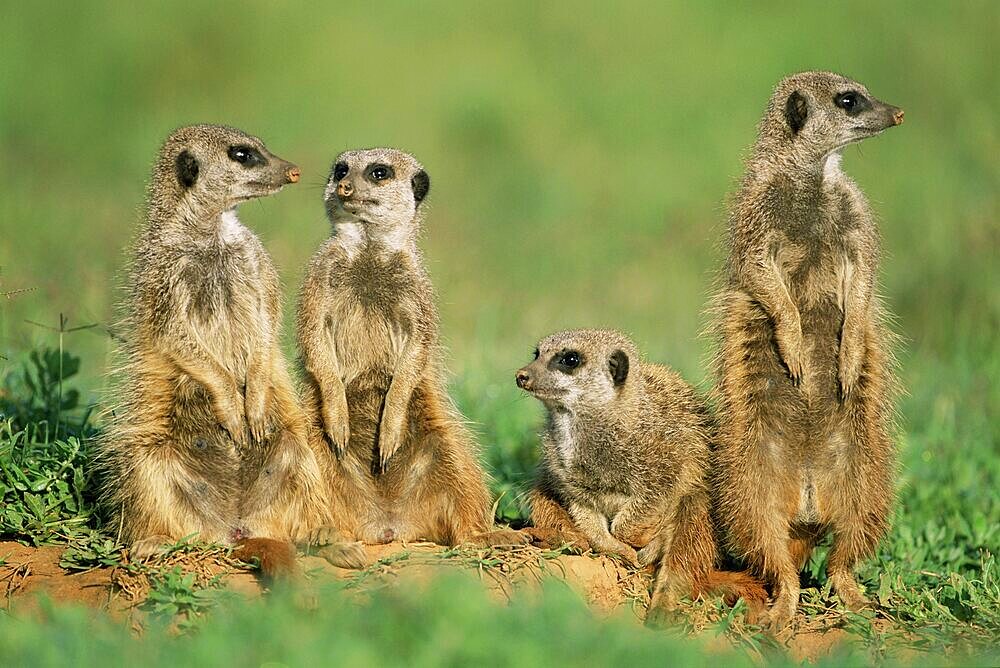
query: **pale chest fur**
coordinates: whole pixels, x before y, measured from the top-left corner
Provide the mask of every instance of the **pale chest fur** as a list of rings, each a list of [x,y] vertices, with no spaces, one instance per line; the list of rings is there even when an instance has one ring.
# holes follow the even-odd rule
[[[771,258],[797,307],[802,311],[825,303],[833,303],[843,312],[847,292],[857,277],[857,260],[862,235],[856,224],[860,214],[848,193],[838,189],[830,189],[824,192],[817,211],[812,212],[809,224],[775,230],[772,235]]]
[[[211,238],[192,242],[184,251],[179,261],[170,269],[177,287],[175,299],[179,300],[179,310],[186,313],[192,335],[225,368],[239,377],[245,373],[247,357],[259,347],[272,345],[275,326],[267,303],[268,281],[274,280],[262,248],[256,237],[238,221],[234,213],[228,212],[222,216],[216,235]]]
[[[574,500],[597,510],[611,521],[629,500],[628,486],[621,477],[622,462],[608,461],[604,449],[594,448],[579,432],[570,413],[560,411],[551,415],[545,441],[547,464],[554,477],[562,483],[564,493]]]

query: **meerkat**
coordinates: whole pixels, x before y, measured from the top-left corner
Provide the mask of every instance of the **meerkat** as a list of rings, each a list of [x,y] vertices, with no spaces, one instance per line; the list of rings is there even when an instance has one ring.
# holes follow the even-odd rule
[[[516,384],[543,403],[547,411],[538,481],[531,496],[533,532],[548,540],[548,530],[563,533],[572,541],[582,534],[583,543],[600,552],[620,555],[633,564],[659,564],[650,604],[650,619],[670,612],[682,596],[721,591],[733,598],[743,597],[750,606],[761,606],[767,597],[761,584],[746,574],[718,571],[719,554],[711,516],[707,470],[713,425],[706,406],[688,383],[668,367],[642,361],[634,343],[624,334],[611,330],[571,330],[550,335],[537,345],[534,361],[516,372]]]
[[[280,290],[277,274],[259,239],[238,221],[236,210],[240,203],[273,194],[299,179],[299,168],[269,152],[261,140],[231,127],[199,124],[175,130],[163,144],[151,174],[145,225],[134,244],[126,299],[124,361],[115,416],[98,446],[98,462],[103,472],[102,500],[112,516],[111,525],[139,559],[185,537],[241,546],[240,555],[255,556],[254,548],[279,543],[274,554],[260,555],[262,564],[289,564],[291,556],[282,541],[328,540],[338,547],[331,560],[354,566],[363,561],[362,546],[342,541],[330,523],[329,504],[319,460],[308,444],[305,419],[279,346]]]
[[[877,135],[903,121],[903,110],[875,99],[862,84],[829,72],[804,72],[781,80],[771,97],[731,212],[728,257],[722,290],[716,299],[714,329],[720,343],[714,364],[721,431],[714,469],[720,519],[732,549],[776,587],[768,622],[776,629],[788,624],[796,611],[799,595],[799,574],[818,540],[832,532],[827,574],[840,602],[853,609],[867,602],[852,572],[860,561],[871,556],[887,529],[894,496],[895,454],[892,438],[894,376],[886,316],[876,291],[880,244],[874,217],[860,188],[840,170],[842,147]]]
[[[524,542],[527,537],[492,531],[491,500],[473,439],[446,395],[438,347],[439,322],[432,287],[417,245],[425,199],[430,185],[428,174],[414,157],[393,148],[347,151],[336,158],[323,198],[333,233],[312,258],[301,292],[296,328],[305,383],[305,403],[314,442],[333,451],[333,465],[329,475],[334,522],[354,538],[368,544],[421,540],[451,545],[468,542]]]

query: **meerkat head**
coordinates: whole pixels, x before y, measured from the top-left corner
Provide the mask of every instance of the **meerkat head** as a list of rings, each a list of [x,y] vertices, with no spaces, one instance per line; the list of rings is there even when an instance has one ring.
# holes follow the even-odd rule
[[[575,409],[588,407],[597,408],[617,401],[630,383],[630,373],[639,359],[635,344],[622,333],[611,330],[570,330],[551,335],[540,341],[534,352],[534,361],[516,372],[516,382],[519,387],[528,392],[551,408]]]
[[[429,176],[420,163],[410,154],[391,148],[375,148],[342,152],[334,162],[326,188],[324,197],[328,214],[332,223],[360,223],[379,231],[388,232],[401,227],[413,227],[418,221],[418,209],[430,190]]]
[[[820,161],[845,146],[879,134],[886,129],[901,124],[905,115],[902,109],[883,102],[872,96],[864,85],[832,72],[804,72],[787,77],[778,84],[771,98],[765,118],[761,125],[761,135],[773,141],[791,145],[797,154],[811,160]]]
[[[157,165],[157,174],[152,185],[154,190],[165,187],[164,182],[170,183],[169,190],[194,203],[212,207],[222,211],[230,209],[245,201],[277,193],[283,186],[299,181],[300,172],[297,166],[272,154],[258,138],[234,128],[216,125],[194,125],[181,128],[173,132],[163,145]]]

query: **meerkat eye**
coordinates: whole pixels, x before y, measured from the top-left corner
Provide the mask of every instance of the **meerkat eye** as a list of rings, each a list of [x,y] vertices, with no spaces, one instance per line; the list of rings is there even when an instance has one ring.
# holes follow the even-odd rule
[[[533,359],[536,360],[539,358],[540,353],[538,348],[536,348],[533,353]]]
[[[230,159],[246,167],[251,167],[267,163],[260,153],[255,149],[249,146],[241,145],[231,146],[228,150],[228,155]]]
[[[861,112],[869,106],[866,99],[860,94],[853,91],[849,91],[837,95],[834,100],[836,106],[846,111],[850,116]]]
[[[384,164],[375,164],[368,167],[366,171],[366,175],[368,179],[374,182],[380,182],[394,177],[394,171],[392,167]]]
[[[580,366],[581,360],[579,353],[571,350],[563,354],[560,361],[560,366],[570,370],[574,369]]]
[[[349,168],[347,164],[343,162],[339,162],[334,166],[334,170],[333,175],[335,181],[339,181],[343,179],[349,172]]]

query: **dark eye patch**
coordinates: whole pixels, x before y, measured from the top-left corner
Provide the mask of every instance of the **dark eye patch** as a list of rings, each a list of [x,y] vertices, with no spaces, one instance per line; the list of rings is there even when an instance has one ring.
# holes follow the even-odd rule
[[[837,94],[834,98],[834,102],[836,106],[842,109],[850,116],[854,116],[864,111],[872,109],[872,104],[865,96],[856,91],[847,91]]]
[[[374,183],[378,183],[384,181],[394,178],[395,174],[394,170],[392,166],[378,163],[367,166],[364,175],[366,179]]]
[[[556,368],[565,373],[572,373],[583,364],[584,360],[582,355],[577,350],[567,350],[557,354],[553,359],[554,364]]]
[[[247,168],[250,168],[267,164],[267,161],[260,152],[251,146],[243,145],[234,145],[229,148],[227,153],[230,159]]]
[[[533,353],[533,359],[536,360],[539,358],[540,354],[540,352],[538,348],[536,348]]]
[[[333,180],[338,182],[344,178],[349,172],[349,168],[347,164],[343,162],[339,162],[334,165],[333,172]]]

